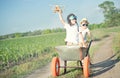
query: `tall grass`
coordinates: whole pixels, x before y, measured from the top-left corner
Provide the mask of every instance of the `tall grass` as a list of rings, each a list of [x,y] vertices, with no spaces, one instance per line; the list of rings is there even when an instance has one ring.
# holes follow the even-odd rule
[[[114,36],[113,43],[112,47],[113,45],[113,49],[117,55],[117,57],[120,61],[120,30],[118,34],[117,32]]]

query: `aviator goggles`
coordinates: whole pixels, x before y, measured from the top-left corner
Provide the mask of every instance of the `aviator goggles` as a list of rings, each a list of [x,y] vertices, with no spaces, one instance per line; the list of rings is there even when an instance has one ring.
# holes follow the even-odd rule
[[[72,16],[69,17],[70,20],[76,20],[77,18],[77,17],[72,15]]]

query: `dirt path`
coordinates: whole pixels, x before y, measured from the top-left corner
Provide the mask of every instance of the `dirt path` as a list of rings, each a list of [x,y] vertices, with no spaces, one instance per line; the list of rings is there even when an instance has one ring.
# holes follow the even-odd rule
[[[92,72],[91,77],[94,78],[120,78],[120,63],[118,60],[117,61],[115,56],[117,55],[112,51],[112,39],[113,41],[112,37],[109,37],[105,39],[103,40],[105,41],[101,40],[103,41],[103,45],[99,47],[99,48],[94,54],[92,61],[93,61],[93,65],[91,66]]]
[[[49,64],[40,69],[39,69],[35,71],[31,74],[26,76],[25,78],[47,78],[51,75],[50,70],[50,62]]]

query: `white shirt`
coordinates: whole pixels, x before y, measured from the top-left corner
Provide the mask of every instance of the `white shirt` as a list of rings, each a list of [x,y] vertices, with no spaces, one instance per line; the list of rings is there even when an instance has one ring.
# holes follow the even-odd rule
[[[79,38],[79,34],[77,29],[77,25],[70,26],[69,24],[65,24],[64,28],[66,29],[66,37],[65,41],[70,42],[76,44],[78,44]]]
[[[87,37],[87,32],[91,31],[87,28],[84,30],[80,27],[79,28],[79,32],[82,32],[83,38],[86,43],[87,40],[86,35]],[[80,42],[82,41],[80,40],[79,38]]]

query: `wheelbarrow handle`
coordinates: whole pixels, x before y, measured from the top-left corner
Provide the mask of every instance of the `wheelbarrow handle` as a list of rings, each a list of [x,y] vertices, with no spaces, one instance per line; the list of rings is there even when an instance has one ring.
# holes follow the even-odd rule
[[[94,40],[90,40],[86,53],[85,57],[86,56],[89,54],[89,50],[92,42]]]

